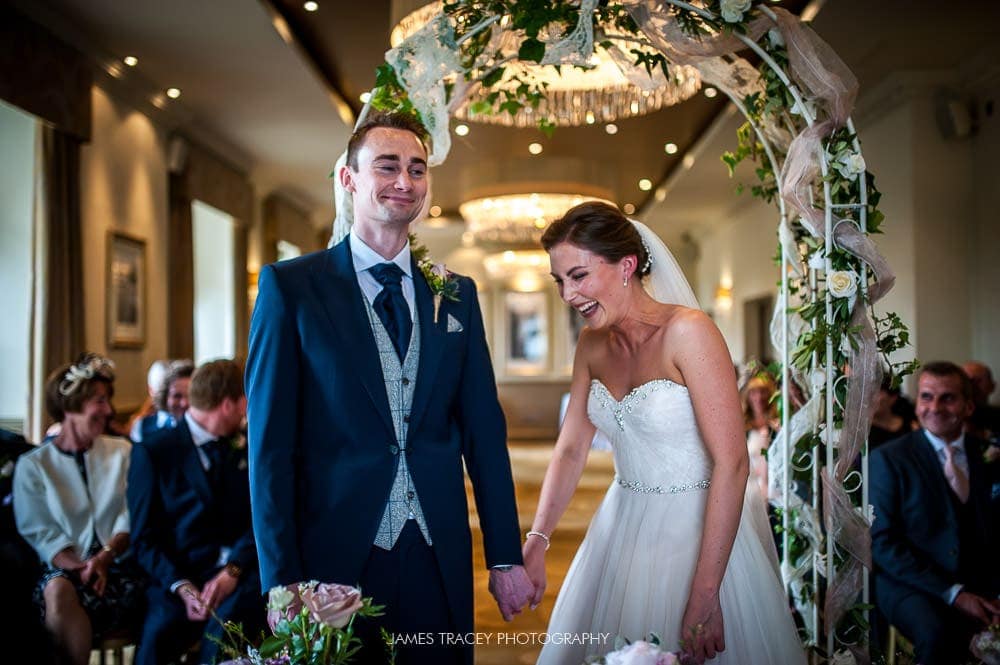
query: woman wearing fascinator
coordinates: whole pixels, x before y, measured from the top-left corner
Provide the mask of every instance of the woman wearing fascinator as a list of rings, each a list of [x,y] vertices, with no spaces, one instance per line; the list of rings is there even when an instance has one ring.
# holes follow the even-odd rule
[[[545,587],[545,549],[581,477],[595,428],[607,436],[613,447],[616,475],[570,567],[551,616],[548,633],[610,634],[607,644],[578,640],[548,641],[537,662],[576,664],[612,650],[615,635],[634,641],[657,633],[665,649],[684,652],[690,662],[784,664],[805,663],[780,576],[764,506],[757,491],[748,491],[748,459],[740,401],[729,352],[718,328],[700,308],[682,272],[660,239],[643,224],[627,219],[614,206],[591,201],[574,207],[547,229],[542,239],[560,295],[586,318],[575,356],[567,415],[542,487],[538,509],[524,546],[525,565],[537,589],[532,604],[541,602]]]
[[[37,553],[44,569],[33,598],[57,644],[73,665],[88,663],[92,644],[109,632],[133,628],[141,618],[144,596],[142,577],[127,555],[130,525],[125,492],[131,446],[126,439],[104,435],[111,414],[114,377],[112,361],[95,354],[83,354],[75,363],[64,365],[50,375],[45,386],[46,407],[51,417],[61,425],[59,432],[40,447],[19,457],[14,475],[13,500],[17,529]]]

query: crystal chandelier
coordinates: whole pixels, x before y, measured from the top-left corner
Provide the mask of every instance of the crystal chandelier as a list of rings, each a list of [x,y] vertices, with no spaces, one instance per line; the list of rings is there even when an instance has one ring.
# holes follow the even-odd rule
[[[455,117],[464,120],[518,127],[535,127],[543,117],[558,126],[580,126],[586,124],[605,123],[649,113],[685,100],[697,93],[701,86],[700,74],[693,67],[670,65],[668,77],[656,69],[650,77],[644,68],[633,66],[621,49],[608,50],[597,46],[589,62],[591,70],[565,66],[558,71],[555,67],[519,63],[508,64],[502,81],[497,85],[501,89],[517,75],[548,83],[545,97],[535,110],[526,105],[516,113],[470,114],[470,108],[475,102],[485,100],[487,93],[481,88],[472,92],[467,101],[454,112]],[[394,47],[423,26],[443,8],[440,0],[423,5],[401,17],[392,31],[390,41]],[[501,51],[516,53],[519,37],[512,33],[501,33]],[[398,16],[417,3],[412,0],[393,0],[393,15]]]
[[[477,244],[485,248],[538,248],[541,236],[547,225],[564,214],[570,208],[583,202],[585,198],[579,194],[549,193],[534,192],[525,194],[509,194],[472,199],[460,204],[459,210]],[[587,196],[587,200],[601,200],[611,203],[605,199]]]

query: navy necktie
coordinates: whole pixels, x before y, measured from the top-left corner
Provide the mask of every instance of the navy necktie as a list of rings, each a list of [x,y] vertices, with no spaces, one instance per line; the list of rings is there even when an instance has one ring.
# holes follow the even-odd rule
[[[375,298],[373,307],[388,332],[398,356],[401,362],[405,357],[412,331],[412,322],[408,305],[402,291],[401,279],[404,273],[395,263],[381,263],[373,266],[369,269],[371,273],[383,288]]]
[[[222,471],[225,454],[226,441],[222,439],[216,439],[204,443],[201,447],[209,461],[208,477],[214,487],[222,477]]]

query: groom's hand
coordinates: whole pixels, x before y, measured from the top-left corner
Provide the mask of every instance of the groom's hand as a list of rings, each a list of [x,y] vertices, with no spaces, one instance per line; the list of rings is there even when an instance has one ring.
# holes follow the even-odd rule
[[[517,565],[507,570],[495,569],[490,570],[489,590],[496,600],[501,613],[505,621],[511,621],[531,599],[534,593],[534,587],[523,566]]]

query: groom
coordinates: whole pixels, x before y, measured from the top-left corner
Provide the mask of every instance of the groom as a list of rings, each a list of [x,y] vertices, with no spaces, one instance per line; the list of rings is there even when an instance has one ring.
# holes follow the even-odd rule
[[[472,648],[455,645],[473,629],[472,551],[462,462],[473,484],[493,594],[505,619],[510,620],[532,596],[532,586],[521,564],[520,535],[502,411],[499,405],[474,283],[457,275],[458,301],[443,299],[437,312],[430,287],[409,253],[408,227],[421,211],[429,188],[424,128],[404,115],[376,114],[355,131],[348,145],[347,165],[336,175],[353,199],[355,221],[349,237],[331,249],[263,267],[251,326],[247,381],[252,509],[263,589],[311,579],[357,585],[386,610],[379,623],[395,637],[398,663],[472,663]],[[365,639],[363,662],[385,662],[377,627],[368,622],[359,627]]]

